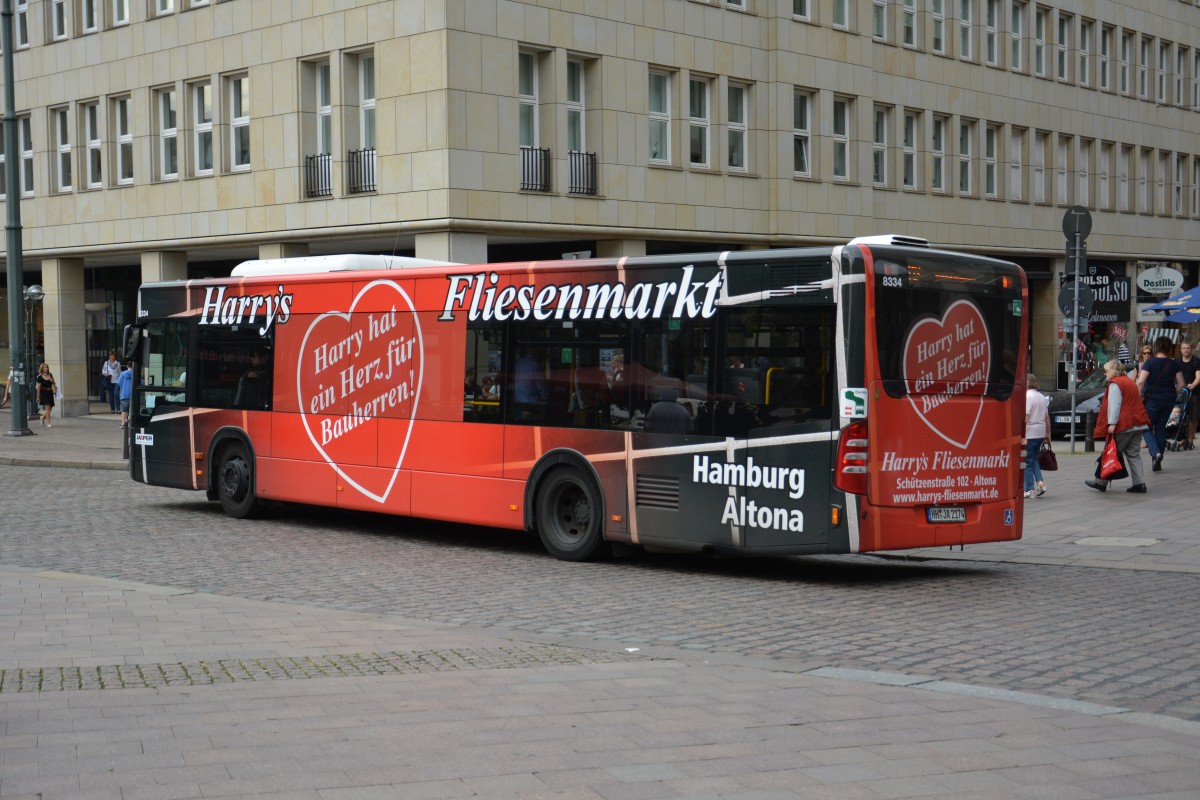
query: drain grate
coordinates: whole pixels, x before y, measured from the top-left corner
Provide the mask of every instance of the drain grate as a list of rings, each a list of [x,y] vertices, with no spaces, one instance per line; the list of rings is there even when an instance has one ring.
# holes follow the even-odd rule
[[[620,662],[631,658],[625,654],[547,646],[527,648],[472,648],[403,652],[233,659],[171,663],[5,669],[0,671],[0,694],[131,688],[150,688],[211,685],[266,681],[466,671]]]

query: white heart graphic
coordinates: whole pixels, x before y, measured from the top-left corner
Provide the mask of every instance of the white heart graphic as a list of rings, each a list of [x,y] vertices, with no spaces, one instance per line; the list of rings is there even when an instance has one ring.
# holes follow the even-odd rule
[[[305,333],[300,346],[296,370],[297,397],[305,430],[315,449],[340,477],[366,497],[380,503],[385,502],[394,486],[404,459],[416,416],[423,378],[424,364],[423,338],[419,319],[412,301],[402,287],[390,280],[375,280],[362,287],[351,304],[348,312],[329,311],[322,314],[313,319]],[[315,329],[325,320],[332,318],[344,319],[347,323],[353,322],[353,313],[359,301],[366,294],[377,287],[391,287],[403,300],[408,310],[399,310],[411,319],[420,367],[415,371],[415,390],[413,394],[406,433],[388,483],[382,491],[373,491],[357,481],[330,456],[315,435],[308,418],[309,405],[303,391],[302,382],[304,357],[308,352],[309,338]],[[378,417],[371,417],[361,421],[361,425],[378,425]]]
[[[947,307],[940,319],[928,317],[915,324],[906,336],[903,353],[907,397],[917,414],[932,431],[949,443],[965,450],[972,439],[982,412],[983,394],[968,392],[973,387],[986,387],[991,361],[991,348],[984,319],[975,304],[967,300],[958,300]],[[962,403],[948,403],[949,398],[966,396],[976,400],[973,418],[969,419]],[[918,394],[918,387],[930,390]]]

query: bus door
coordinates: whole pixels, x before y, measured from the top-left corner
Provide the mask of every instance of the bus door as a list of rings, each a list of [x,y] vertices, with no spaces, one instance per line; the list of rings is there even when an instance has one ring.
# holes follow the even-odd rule
[[[829,530],[832,403],[834,378],[833,334],[834,312],[829,303],[797,305],[793,298],[784,305],[750,305],[722,313],[722,369],[717,378],[714,432],[735,442],[733,465],[724,476],[712,468],[711,479],[723,478],[721,522],[739,544],[752,548],[825,549]]]
[[[191,325],[181,320],[154,320],[145,323],[144,344],[134,377],[134,391],[130,401],[129,423],[131,439],[130,457],[132,470],[144,483],[181,488],[195,488],[191,418],[187,412],[186,365]]]

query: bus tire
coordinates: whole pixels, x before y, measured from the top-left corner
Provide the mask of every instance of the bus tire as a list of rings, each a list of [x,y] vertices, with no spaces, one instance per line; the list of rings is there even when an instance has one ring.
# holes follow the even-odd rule
[[[603,537],[603,503],[598,487],[575,466],[561,466],[550,471],[538,486],[535,509],[536,526],[540,539],[547,551],[560,560],[573,561],[584,561],[601,557],[607,545]]]
[[[258,507],[254,491],[253,462],[245,445],[239,442],[233,442],[225,447],[222,451],[216,476],[216,492],[220,503],[226,514],[237,519],[245,519],[254,516]]]

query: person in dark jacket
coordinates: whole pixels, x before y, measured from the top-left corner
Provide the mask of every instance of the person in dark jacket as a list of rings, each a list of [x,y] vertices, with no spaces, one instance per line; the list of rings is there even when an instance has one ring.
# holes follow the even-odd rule
[[[1127,491],[1134,493],[1146,493],[1146,487],[1142,462],[1140,442],[1141,436],[1149,427],[1149,418],[1142,402],[1139,389],[1132,379],[1125,375],[1122,363],[1118,360],[1110,360],[1103,366],[1108,379],[1093,434],[1095,439],[1106,439],[1109,435],[1115,438],[1117,449],[1124,455],[1125,465],[1133,484]],[[1106,492],[1111,480],[1086,480],[1085,485],[1102,492]]]
[[[1140,366],[1137,381],[1149,420],[1149,428],[1145,437],[1152,463],[1152,472],[1161,471],[1166,442],[1166,427],[1179,390],[1185,385],[1180,363],[1172,358],[1173,342],[1167,336],[1160,336],[1154,344],[1155,355]]]

